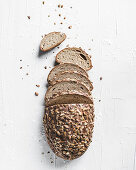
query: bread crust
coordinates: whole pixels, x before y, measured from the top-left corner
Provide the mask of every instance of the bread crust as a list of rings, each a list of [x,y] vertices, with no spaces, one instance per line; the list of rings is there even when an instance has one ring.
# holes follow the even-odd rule
[[[57,32],[51,32],[46,35],[44,37],[41,41],[40,46],[40,50],[44,52],[48,51],[54,48],[62,43],[66,38],[66,34],[65,33]],[[49,48],[45,49],[42,48],[42,46],[43,42],[46,37],[51,35],[52,34],[54,33],[57,34],[59,33],[64,35],[62,36],[64,36],[62,40],[55,44],[50,46]]]
[[[50,81],[50,76],[55,69],[57,69],[63,65],[64,66],[70,65],[78,68],[81,70],[82,70],[83,74],[84,72],[83,76],[84,74],[87,78],[88,76],[88,75],[86,71],[82,68],[79,66],[75,64],[69,63],[62,63],[64,64],[60,64],[56,66],[52,69],[48,75],[47,80],[49,84],[51,80]],[[58,72],[61,73],[61,72],[62,71]],[[78,72],[78,71],[77,70],[77,72]]]
[[[68,47],[70,48],[65,48],[59,52],[56,56],[56,62],[61,64],[64,62],[61,62],[58,58],[59,54],[65,50],[77,50],[82,52],[80,53],[83,53],[88,59],[89,63],[89,67],[85,69],[86,71],[90,70],[93,66],[92,67],[91,56],[87,54],[84,50],[81,49],[83,48],[72,47]]]

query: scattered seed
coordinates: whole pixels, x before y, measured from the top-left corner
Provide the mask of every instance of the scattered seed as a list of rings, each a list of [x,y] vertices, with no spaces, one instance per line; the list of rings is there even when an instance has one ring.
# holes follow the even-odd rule
[[[22,69],[22,67],[19,68]]]
[[[73,27],[71,26],[67,27],[70,29]]]
[[[47,66],[43,67],[46,69],[47,69]]]
[[[59,8],[62,6],[59,4],[58,7]]]
[[[63,8],[63,5],[61,5],[61,8]]]
[[[58,47],[57,47],[58,49],[60,48]]]
[[[51,66],[48,67],[51,68]]]
[[[50,15],[47,16],[50,17]]]
[[[44,152],[40,153],[43,154],[44,154]]]
[[[87,50],[92,50],[90,48]]]
[[[98,101],[101,102],[101,100]]]
[[[68,47],[69,47],[69,43],[68,45],[65,46]]]
[[[70,8],[72,9],[72,5]]]
[[[30,16],[26,16],[28,17],[29,20],[30,18]]]
[[[40,85],[36,85],[36,87],[40,87]]]
[[[44,5],[45,3],[43,0],[42,4]]]
[[[67,17],[64,17],[64,21],[66,18]]]
[[[49,153],[50,153],[50,151],[46,152]]]
[[[52,160],[51,163],[54,163]]]
[[[58,15],[61,16],[61,14]]]
[[[64,24],[62,22],[59,24]]]
[[[38,96],[40,94],[37,92],[35,92],[35,96]]]
[[[19,60],[22,61],[22,59]]]
[[[102,80],[102,77],[100,77],[100,80]]]
[[[56,23],[53,24],[56,25]]]
[[[29,75],[29,73],[26,73],[26,75]]]

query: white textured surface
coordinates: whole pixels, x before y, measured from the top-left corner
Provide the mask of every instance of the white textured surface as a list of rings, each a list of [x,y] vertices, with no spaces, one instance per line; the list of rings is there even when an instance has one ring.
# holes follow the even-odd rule
[[[0,170],[52,170],[56,169],[63,170],[136,170],[136,1],[134,0],[75,0],[46,0],[44,6],[41,0],[1,0],[0,3]],[[43,134],[42,125],[42,120],[44,108],[44,94],[46,90],[46,79],[49,72],[54,63],[54,55],[68,44],[72,46],[83,47],[88,53],[92,54],[93,66],[93,70],[89,72],[90,77],[94,84],[94,89],[93,94],[95,98],[95,125],[93,141],[88,150],[81,158],[70,162],[55,157],[48,147]],[[68,38],[59,48],[40,56],[39,55],[39,47],[41,35],[53,31],[61,31],[66,33]],[[64,9],[58,9],[57,6],[60,2],[64,5]],[[40,94],[37,98],[34,94],[35,90]],[[68,25],[72,25],[72,30],[68,29]],[[35,87],[36,84],[41,84],[40,88]],[[67,20],[62,20],[65,15]],[[62,17],[58,17],[59,13],[61,13]],[[100,76],[104,78],[100,82]],[[43,66],[47,66],[46,71]],[[31,17],[30,21],[27,16]],[[59,22],[63,22],[62,26]],[[91,47],[91,51],[87,50]],[[24,68],[20,69],[21,65]]]

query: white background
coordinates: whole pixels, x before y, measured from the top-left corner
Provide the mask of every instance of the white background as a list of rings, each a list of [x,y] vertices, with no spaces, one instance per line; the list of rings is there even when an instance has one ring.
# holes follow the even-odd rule
[[[41,0],[0,0],[0,170],[98,170],[136,170],[136,0],[45,0],[44,6]],[[55,58],[55,54],[67,45],[81,47],[92,55],[93,69],[89,71],[90,79],[93,81],[94,87],[93,95],[95,99],[95,125],[93,137],[93,141],[85,154],[79,159],[72,161],[65,161],[55,156],[50,150],[45,140],[42,124],[42,119],[44,111],[44,95],[46,91],[47,76],[54,64]],[[63,44],[51,51],[45,54],[39,53],[39,45],[41,40],[41,36],[52,31],[61,31],[67,33],[67,38]],[[59,3],[64,5],[63,10],[56,7]],[[34,95],[35,91],[39,92],[39,97]],[[40,88],[36,88],[36,84],[40,84]],[[67,28],[72,24],[72,29]],[[29,21],[27,15],[31,17]],[[45,65],[48,69],[43,69]],[[66,20],[62,19],[66,16]],[[59,22],[63,22],[62,26]],[[100,81],[100,77],[104,78]],[[59,13],[62,15],[60,18]]]

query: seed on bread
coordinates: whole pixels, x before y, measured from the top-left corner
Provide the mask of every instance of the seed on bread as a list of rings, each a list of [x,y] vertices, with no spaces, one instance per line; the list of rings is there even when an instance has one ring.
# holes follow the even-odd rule
[[[56,62],[59,63],[67,63],[65,62],[70,63],[76,64],[78,65],[87,71],[88,69],[89,71],[92,67],[91,58],[91,56],[90,56],[84,51],[80,48],[72,47],[74,48],[66,48],[60,51],[56,56]]]
[[[74,71],[83,75],[87,77],[88,77],[88,75],[86,71],[82,68],[75,64],[69,63],[63,63],[65,64],[60,64],[54,67],[50,72],[47,79],[49,84],[53,79],[53,78],[59,74],[60,74],[65,71],[70,71],[68,70],[73,71]]]
[[[40,47],[41,51],[46,51],[50,50],[55,47],[62,43],[66,38],[66,34],[59,32],[52,32],[48,34],[44,36],[44,37],[41,41]]]

